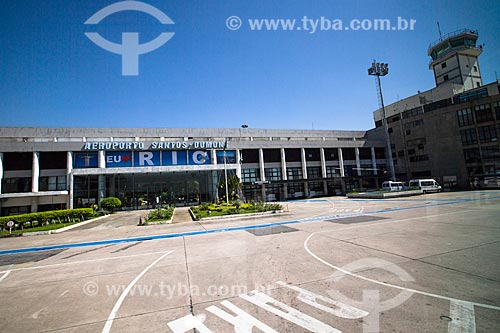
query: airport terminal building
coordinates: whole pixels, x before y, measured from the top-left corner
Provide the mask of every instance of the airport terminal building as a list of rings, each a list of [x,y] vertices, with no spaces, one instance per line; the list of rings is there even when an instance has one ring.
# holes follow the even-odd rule
[[[134,209],[154,206],[159,199],[163,203],[182,205],[213,201],[225,194],[219,194],[219,185],[227,173],[228,177],[236,175],[241,181],[243,199],[273,201],[342,194],[355,188],[377,188],[387,176],[383,134],[380,130],[362,131],[296,130],[269,130],[245,128],[230,129],[106,128],[7,128],[0,128],[0,207],[2,216],[23,213],[56,209],[86,207],[99,203],[102,198],[113,196],[120,198],[125,208]]]
[[[120,198],[125,209],[152,207],[158,202],[179,205],[187,205],[214,201],[222,197],[221,184],[227,177],[237,176],[241,183],[242,200],[276,201],[344,194],[355,189],[378,189],[382,181],[389,179],[389,160],[393,160],[397,180],[406,181],[417,178],[435,178],[446,190],[500,187],[500,80],[484,85],[478,59],[484,48],[477,44],[478,32],[465,29],[443,36],[428,48],[429,67],[434,73],[436,87],[398,101],[373,112],[375,128],[368,131],[306,130],[273,130],[244,128],[222,129],[114,128],[0,128],[0,215],[7,215],[66,208],[88,207],[99,203],[102,198],[113,196]],[[390,142],[390,152],[386,152],[387,138]]]

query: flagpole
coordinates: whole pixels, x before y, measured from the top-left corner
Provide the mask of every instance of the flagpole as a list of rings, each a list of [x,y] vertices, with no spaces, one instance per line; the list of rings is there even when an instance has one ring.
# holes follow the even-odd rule
[[[227,170],[226,165],[226,154],[227,142],[226,140],[224,147],[224,167],[225,181],[226,199],[226,203],[228,207],[229,205],[228,188]]]

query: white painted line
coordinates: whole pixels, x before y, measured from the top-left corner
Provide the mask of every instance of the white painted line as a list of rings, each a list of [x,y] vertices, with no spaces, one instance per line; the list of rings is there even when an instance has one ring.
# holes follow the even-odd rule
[[[94,262],[111,260],[129,258],[141,256],[146,256],[163,253],[170,252],[174,251],[158,251],[156,252],[152,252],[146,253],[136,254],[121,256],[102,258],[85,260],[54,264],[38,266],[26,267],[20,268],[16,268],[6,271],[0,271],[0,275],[2,273],[13,271],[18,271],[29,270],[49,268],[76,264],[89,263]]]
[[[266,333],[280,333],[239,308],[235,305],[228,301],[223,301],[220,303],[237,315],[232,315],[216,306],[210,306],[205,309],[220,318],[233,325],[235,332],[251,332],[254,327]]]
[[[334,231],[341,230],[350,229],[350,227],[339,229],[334,229],[322,231],[315,232],[308,236],[303,245],[304,249],[314,258],[324,264],[345,274],[376,284],[392,288],[427,296],[450,301],[453,302],[459,302],[468,304],[472,306],[478,306],[482,307],[496,310],[500,310],[500,307],[487,304],[466,301],[457,299],[450,297],[439,295],[418,290],[404,287],[372,279],[346,270],[338,266],[332,264],[321,258],[314,253],[310,250],[308,244],[311,238],[317,234],[321,233]],[[372,225],[378,225],[397,222],[410,220],[413,219],[418,219],[416,218],[412,218],[404,220],[391,221],[369,224]],[[449,213],[445,215],[456,214],[464,214],[463,210],[462,212]],[[363,226],[369,226],[368,224]]]
[[[448,333],[476,333],[475,316],[474,309],[474,305],[467,302],[468,303],[453,301],[450,304],[450,318],[452,319],[448,324]]]
[[[156,264],[165,257],[172,253],[174,251],[169,251],[160,257],[147,267],[140,273],[134,279],[127,287],[122,293],[117,301],[114,306],[110,314],[102,331],[104,333],[108,333],[110,330],[117,313],[121,305],[128,294],[132,288],[143,275]]]
[[[11,272],[11,270],[7,270],[9,271],[5,271],[3,276],[1,277],[0,278],[0,282],[2,282]]]
[[[304,328],[305,329],[312,332],[331,333],[341,333],[341,331],[293,308],[263,293],[257,291],[253,291],[248,294],[239,295],[239,297],[263,309],[284,319]]]

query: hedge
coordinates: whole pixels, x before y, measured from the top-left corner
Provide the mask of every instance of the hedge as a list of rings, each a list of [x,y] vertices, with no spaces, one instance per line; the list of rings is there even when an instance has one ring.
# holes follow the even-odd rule
[[[30,226],[32,226],[32,222],[37,221],[39,225],[52,221],[60,223],[64,223],[71,222],[75,219],[82,220],[88,219],[94,215],[93,209],[89,208],[82,208],[78,209],[73,209],[50,211],[33,213],[16,215],[10,216],[0,217],[0,227],[4,227],[8,221],[12,221],[20,227],[23,228],[25,223],[30,223]]]

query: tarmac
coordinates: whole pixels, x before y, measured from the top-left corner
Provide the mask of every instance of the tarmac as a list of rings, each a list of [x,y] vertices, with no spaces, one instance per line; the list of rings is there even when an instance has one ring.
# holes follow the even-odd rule
[[[0,239],[0,332],[336,332],[498,332],[500,319],[500,190],[430,194],[416,197],[379,200],[358,200],[334,197],[288,202],[284,213],[243,218],[166,224],[140,227],[136,224],[144,211],[119,213],[60,234]]]

